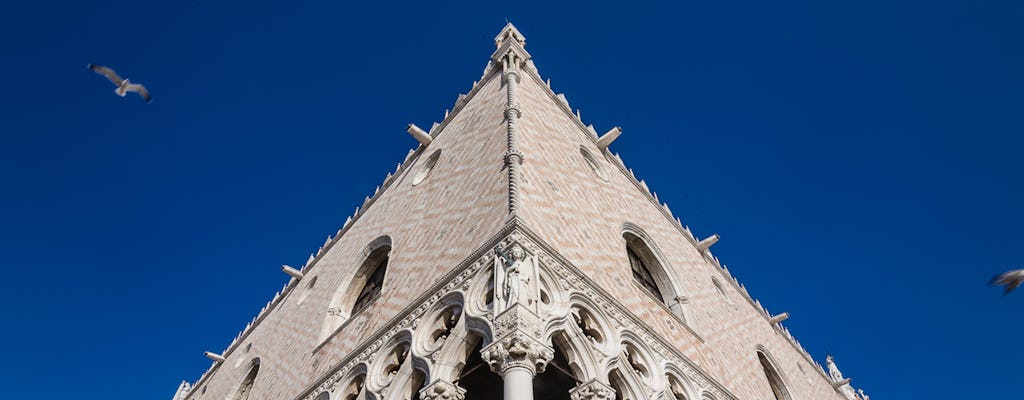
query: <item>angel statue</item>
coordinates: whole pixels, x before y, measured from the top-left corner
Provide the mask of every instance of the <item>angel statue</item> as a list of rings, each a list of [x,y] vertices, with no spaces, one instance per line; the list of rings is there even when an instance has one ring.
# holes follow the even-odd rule
[[[510,250],[510,255],[506,255],[500,249],[496,249],[495,264],[495,286],[496,290],[495,313],[500,313],[516,304],[520,304],[536,312],[534,308],[537,296],[537,277],[536,258],[527,256],[525,252],[520,246],[516,245]]]

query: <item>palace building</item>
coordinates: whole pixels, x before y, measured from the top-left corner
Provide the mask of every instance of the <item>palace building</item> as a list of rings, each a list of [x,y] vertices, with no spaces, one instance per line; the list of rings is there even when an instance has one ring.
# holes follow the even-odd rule
[[[861,400],[829,357],[826,372],[781,324],[788,314],[769,314],[710,252],[718,237],[697,238],[609,148],[622,131],[614,127],[601,135],[572,112],[565,96],[554,93],[534,66],[523,35],[510,23],[495,38],[496,49],[480,77],[440,122],[425,130],[411,124],[408,131],[419,143],[406,159],[301,268],[283,267],[292,279],[223,352],[207,354],[215,363],[194,383],[183,382],[173,400],[440,400],[623,399],[698,400],[702,399]]]

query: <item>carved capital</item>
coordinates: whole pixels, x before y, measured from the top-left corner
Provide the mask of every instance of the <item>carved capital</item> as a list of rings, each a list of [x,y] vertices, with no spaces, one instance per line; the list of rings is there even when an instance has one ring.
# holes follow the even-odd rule
[[[615,390],[608,385],[593,379],[589,381],[581,384],[569,391],[570,397],[571,400],[615,400]]]
[[[493,372],[503,374],[510,369],[519,368],[527,369],[534,375],[543,371],[547,364],[554,356],[553,349],[520,331],[515,331],[496,341],[481,350],[481,357],[490,367]]]
[[[450,382],[442,380],[437,380],[420,390],[420,399],[425,400],[464,400],[466,390]]]

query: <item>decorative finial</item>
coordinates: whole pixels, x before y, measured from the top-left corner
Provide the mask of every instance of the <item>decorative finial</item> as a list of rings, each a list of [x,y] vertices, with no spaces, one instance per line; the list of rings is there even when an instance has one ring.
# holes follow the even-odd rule
[[[498,49],[507,41],[511,39],[518,43],[520,46],[525,47],[525,38],[519,30],[509,21],[495,38],[495,44]]]

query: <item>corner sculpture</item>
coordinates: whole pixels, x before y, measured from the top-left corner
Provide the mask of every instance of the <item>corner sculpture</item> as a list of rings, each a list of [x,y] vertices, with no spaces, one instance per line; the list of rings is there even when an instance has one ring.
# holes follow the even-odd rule
[[[527,256],[522,248],[517,245],[510,250],[511,256],[507,255],[499,249],[495,248],[494,264],[495,278],[494,286],[496,289],[494,314],[498,315],[518,303],[534,313],[538,313],[537,301],[539,294],[537,261],[535,256]]]

